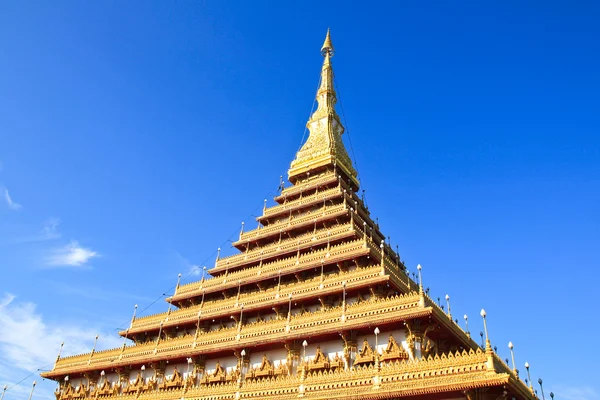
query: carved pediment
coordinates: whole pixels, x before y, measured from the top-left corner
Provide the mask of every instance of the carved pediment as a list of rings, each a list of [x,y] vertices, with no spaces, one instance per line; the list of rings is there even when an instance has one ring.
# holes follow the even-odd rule
[[[163,382],[160,386],[162,388],[170,388],[179,387],[183,385],[183,377],[182,375],[178,370],[176,366],[175,368],[172,376],[164,381]]]
[[[381,360],[383,360],[408,359],[409,357],[408,353],[403,349],[401,345],[398,344],[392,335],[390,335],[386,349],[383,352]]]
[[[374,353],[373,349],[370,345],[366,339],[365,339],[362,347],[359,351],[354,363],[355,365],[365,363],[369,363],[374,362],[375,356],[374,358]]]
[[[309,363],[309,370],[315,370],[320,369],[329,368],[330,363],[329,362],[329,357],[325,356],[320,347],[318,345],[314,359]]]

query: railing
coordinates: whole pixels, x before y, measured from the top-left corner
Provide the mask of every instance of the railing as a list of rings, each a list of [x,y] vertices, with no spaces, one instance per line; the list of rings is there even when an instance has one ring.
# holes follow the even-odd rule
[[[184,299],[202,294],[204,292],[211,292],[237,286],[239,281],[245,283],[249,280],[262,280],[278,276],[280,270],[286,273],[296,272],[307,268],[308,265],[312,266],[318,261],[322,259],[329,263],[340,260],[340,257],[355,256],[351,253],[369,254],[363,238],[349,242],[341,243],[330,247],[302,254],[298,257],[289,257],[285,259],[235,271],[228,275],[193,283],[187,284],[179,287],[176,294],[170,299],[173,301]]]
[[[335,288],[340,289],[342,282],[346,280],[348,289],[363,285],[371,279],[381,275],[381,266],[372,266],[364,268],[358,268],[349,272],[324,275],[322,281],[320,275],[310,280],[304,282],[281,285],[279,289],[272,288],[259,292],[240,294],[239,298],[235,297],[205,302],[202,304],[187,308],[175,310],[170,313],[162,313],[139,318],[134,321],[132,327],[128,330],[129,334],[158,329],[160,322],[163,322],[163,327],[188,323],[198,321],[198,314],[201,310],[200,320],[212,319],[220,315],[230,315],[232,311],[239,312],[239,305],[243,304],[246,311],[256,307],[264,307],[278,303],[287,303],[290,293],[296,301],[310,296],[314,293],[328,293],[328,289]]]
[[[319,203],[330,198],[334,198],[343,195],[343,191],[341,184],[333,188],[321,192],[317,192],[309,196],[300,198],[283,204],[276,205],[265,210],[262,216],[258,217],[258,220],[260,220],[277,215],[283,212],[296,209],[300,207]]]
[[[316,233],[312,231],[292,238],[283,239],[283,240],[245,252],[221,258],[217,260],[215,268],[208,271],[213,275],[219,274],[228,269],[255,262],[265,259],[277,254],[285,254],[292,250],[303,249],[328,242],[327,240],[333,241],[346,236],[353,230],[354,226],[348,223],[330,228],[320,228]]]
[[[286,220],[281,221],[256,229],[245,232],[240,235],[240,239],[234,243],[234,245],[243,243],[244,240],[254,239],[268,235],[268,234],[277,233],[281,230],[286,230],[303,224],[312,222],[316,219],[319,220],[325,217],[330,217],[335,214],[340,213],[346,213],[346,206],[342,204],[338,205],[332,206],[326,206],[321,210],[317,210],[313,212],[309,212],[304,215]]]
[[[313,189],[320,186],[330,184],[338,181],[338,177],[332,173],[320,178],[285,188],[280,195],[275,197],[276,202],[277,201],[285,199],[287,196],[291,196],[299,194],[308,189]]]
[[[300,368],[297,373],[260,379],[230,381],[213,384],[197,383],[169,389],[149,389],[133,394],[119,394],[102,397],[108,400],[116,399],[125,400],[168,400],[176,398],[214,400],[253,398],[257,399],[268,398],[280,400],[296,399],[300,397],[315,398],[375,398],[425,396],[432,394],[449,393],[484,387],[498,387],[518,391],[525,399],[532,400],[537,399],[522,382],[510,381],[509,374],[495,370],[490,370],[488,364],[488,355],[478,349],[468,351],[444,353],[417,360],[385,361],[363,366],[302,373]],[[57,400],[71,400],[74,396],[62,396],[58,393]],[[87,397],[96,397],[93,389]]]
[[[298,337],[300,333],[315,335],[343,329],[353,329],[380,321],[380,309],[385,309],[387,322],[423,316],[430,314],[431,308],[422,308],[419,304],[420,297],[417,292],[384,299],[369,300],[348,305],[344,311],[341,306],[316,312],[292,316],[287,323],[287,319],[271,320],[242,326],[240,331],[237,327],[228,328],[212,331],[162,340],[158,344],[151,342],[96,352],[90,358],[90,353],[61,358],[52,372],[44,374],[49,377],[72,372],[134,364],[148,362],[154,359],[189,356],[195,353],[208,353],[229,348],[236,348]],[[257,335],[257,329],[263,333]]]

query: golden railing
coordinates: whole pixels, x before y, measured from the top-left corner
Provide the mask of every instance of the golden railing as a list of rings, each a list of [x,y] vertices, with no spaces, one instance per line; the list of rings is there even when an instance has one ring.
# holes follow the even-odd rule
[[[344,215],[347,211],[345,204],[339,204],[341,205],[327,206],[313,212],[309,212],[301,216],[287,219],[262,227],[242,233],[238,241],[234,242],[234,246],[243,243],[243,241],[263,237],[270,234],[277,233],[281,230],[287,230],[305,224],[314,222],[315,218],[318,221],[324,218],[333,216],[337,214]]]
[[[374,299],[351,304],[346,307],[336,307],[312,313],[297,314],[287,318],[257,322],[252,324],[218,330],[202,333],[198,332],[197,336],[190,335],[153,342],[95,352],[91,358],[89,353],[59,359],[53,371],[44,374],[47,378],[77,371],[85,371],[122,365],[132,365],[158,359],[187,356],[223,350],[227,348],[233,349],[257,344],[298,338],[308,334],[312,336],[329,332],[354,329],[381,321],[381,314],[385,313],[386,322],[390,322],[429,315],[432,309],[419,306],[420,297],[417,292],[383,299]]]
[[[319,228],[317,232],[311,231],[293,238],[282,239],[281,242],[277,242],[251,250],[218,259],[214,268],[209,271],[211,275],[217,275],[230,268],[234,268],[247,263],[253,263],[280,253],[285,253],[294,250],[303,250],[309,247],[322,244],[342,238],[347,237],[354,227],[349,223],[329,228]]]
[[[331,173],[319,178],[292,186],[285,188],[280,195],[275,197],[276,202],[277,201],[285,199],[287,196],[291,196],[299,194],[308,189],[313,189],[320,186],[330,184],[338,181],[338,178],[335,174]]]
[[[262,220],[269,217],[279,214],[286,211],[294,210],[298,208],[320,203],[320,202],[343,195],[343,189],[340,183],[338,186],[320,192],[318,191],[314,194],[281,204],[276,205],[268,208],[264,211],[262,216],[258,217],[258,220]]]
[[[299,271],[318,265],[320,260],[324,260],[328,263],[345,259],[360,255],[369,253],[368,249],[373,247],[373,244],[369,244],[363,239],[357,239],[352,241],[337,244],[330,247],[301,254],[298,258],[293,256],[282,260],[273,261],[268,263],[235,271],[227,275],[222,275],[215,278],[183,285],[178,288],[176,294],[168,300],[175,301],[201,295],[203,292],[212,292],[235,287],[240,283],[245,283],[268,279],[278,276],[280,270],[287,274]]]
[[[262,291],[251,293],[243,293],[238,297],[208,301],[202,304],[178,310],[137,318],[128,331],[129,334],[158,329],[160,322],[163,322],[163,327],[194,322],[198,320],[198,314],[201,310],[201,320],[214,318],[220,315],[229,315],[233,312],[240,312],[239,306],[243,304],[245,311],[258,307],[262,308],[280,303],[287,304],[290,293],[294,300],[301,300],[305,298],[313,297],[315,293],[328,294],[333,287],[337,291],[341,290],[342,281],[347,281],[347,290],[356,287],[361,287],[370,282],[373,278],[381,276],[381,267],[377,265],[364,268],[360,268],[350,271],[324,275],[322,281],[320,275],[303,282],[295,282],[280,286],[279,291],[276,287]],[[123,331],[121,335],[127,333]]]
[[[488,355],[479,349],[459,352],[452,352],[420,359],[384,362],[347,369],[340,368],[328,370],[277,376],[267,378],[208,384],[193,384],[171,389],[148,390],[133,394],[124,394],[102,397],[108,399],[117,398],[123,400],[170,400],[175,398],[190,399],[257,399],[270,398],[280,400],[296,399],[300,397],[311,399],[346,398],[359,398],[364,399],[413,396],[461,391],[485,387],[502,387],[510,389],[513,394],[516,390],[524,399],[533,400],[537,398],[520,382],[511,381],[509,373],[488,369]],[[72,396],[59,396],[58,400],[72,400]],[[95,397],[93,388],[87,397]]]

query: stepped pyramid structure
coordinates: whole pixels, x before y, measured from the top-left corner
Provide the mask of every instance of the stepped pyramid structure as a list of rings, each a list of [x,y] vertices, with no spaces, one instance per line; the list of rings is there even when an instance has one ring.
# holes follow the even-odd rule
[[[498,358],[488,341],[481,347],[423,290],[420,277],[412,280],[398,254],[389,245],[357,192],[360,182],[342,141],[343,127],[335,110],[336,98],[331,60],[334,49],[328,32],[322,51],[324,59],[317,97],[318,107],[308,122],[309,136],[290,165],[288,179],[291,185],[282,188],[272,207],[265,206],[257,229],[240,232],[239,239],[232,244],[240,253],[226,257],[218,257],[210,278],[178,286],[165,313],[132,319],[131,326],[120,334],[134,343],[114,349],[58,358],[53,369],[41,375],[57,381],[56,400],[97,398],[102,399],[332,399],[467,399],[471,400],[536,399],[533,388],[520,379],[517,370]]]

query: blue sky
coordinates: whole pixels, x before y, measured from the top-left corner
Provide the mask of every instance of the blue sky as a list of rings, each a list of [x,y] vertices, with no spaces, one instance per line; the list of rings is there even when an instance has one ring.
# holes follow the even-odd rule
[[[600,327],[595,315],[600,217],[600,6],[594,2],[392,2],[368,6],[337,2],[163,2],[13,2],[0,3],[0,385],[9,384],[7,398],[26,399],[37,368],[50,368],[63,339],[66,353],[90,350],[96,333],[100,334],[99,347],[119,346],[117,330],[127,325],[136,302],[145,313],[167,311],[162,295],[171,291],[180,272],[191,281],[198,266],[212,266],[219,245],[230,254],[228,240],[238,233],[241,220],[252,226],[265,198],[271,198],[300,144],[317,86],[322,59],[318,53],[328,26],[337,52],[333,61],[346,128],[369,207],[411,270],[422,263],[425,283],[436,298],[450,294],[453,315],[469,314],[471,332],[481,331],[480,308],[487,308],[491,341],[508,358],[507,342],[513,340],[520,370],[528,360],[534,378],[543,377],[547,394],[552,389],[560,400],[600,399],[594,361],[599,355],[593,340]],[[38,378],[37,396],[45,398],[55,386]]]

